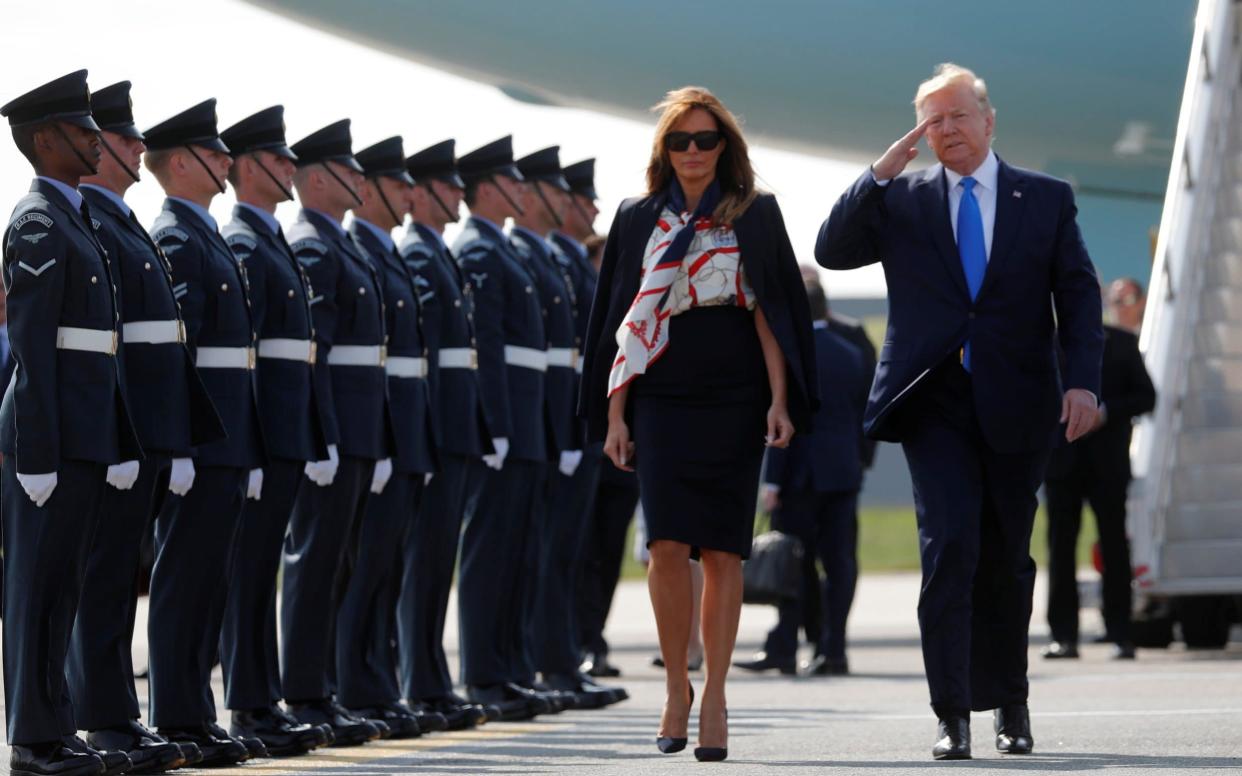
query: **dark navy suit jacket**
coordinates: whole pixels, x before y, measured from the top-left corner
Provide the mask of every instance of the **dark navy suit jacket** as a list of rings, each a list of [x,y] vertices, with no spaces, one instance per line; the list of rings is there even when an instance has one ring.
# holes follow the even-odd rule
[[[196,446],[223,439],[227,435],[185,343],[165,343],[125,343],[121,349],[122,377],[132,420],[144,451],[174,457],[190,457]],[[122,324],[131,322],[181,320],[180,308],[175,298],[168,260],[136,218],[120,209],[109,197],[87,186],[80,189],[90,206],[97,237],[111,258],[113,274],[120,277],[118,296]]]
[[[115,271],[89,224],[54,186],[37,178],[13,211],[3,238],[3,274],[7,292],[11,357],[17,364],[0,406],[0,451],[14,457],[18,473],[35,474],[55,473],[64,459],[111,464],[143,457],[124,398],[119,363],[109,354],[56,348],[58,326],[115,331],[119,325],[119,313],[114,293]]]
[[[220,234],[191,209],[179,201],[167,199],[151,230],[153,239],[166,255],[171,265],[175,294],[180,304],[187,331],[187,345],[193,355],[201,347],[252,348],[254,338],[248,286],[243,269]],[[197,447],[196,465],[254,468],[263,464],[265,453],[259,418],[256,380],[252,369],[230,368],[206,368],[198,371],[229,436],[225,439]]]
[[[313,328],[309,302],[309,282],[279,229],[276,233],[251,209],[238,205],[233,209],[233,220],[221,230],[225,240],[245,269],[250,286],[253,318],[259,342],[265,339],[313,340]],[[325,460],[327,455],[313,382],[313,365],[289,359],[258,358],[256,367],[259,391],[260,418],[270,456],[293,461]]]
[[[388,337],[388,357],[428,358],[428,351],[422,329],[422,312],[414,279],[394,247],[390,250],[371,231],[355,222],[351,224],[350,234],[359,249],[375,267],[384,292],[385,325]],[[389,409],[394,443],[393,463],[395,471],[407,473],[429,473],[439,470],[431,416],[431,398],[427,380],[423,378],[388,376]]]
[[[472,349],[476,346],[473,318],[474,304],[470,287],[464,281],[460,267],[438,237],[422,224],[413,223],[398,247],[418,286],[423,313],[423,331],[429,352],[429,381],[434,409],[432,415],[437,449],[475,458],[490,450],[491,444],[482,407],[477,369],[441,368],[438,363],[440,349]]]
[[[826,327],[814,331],[815,351],[821,403],[815,414],[809,433],[797,434],[786,449],[768,448],[763,482],[779,486],[783,491],[792,490],[822,492],[857,491],[862,485],[863,450],[860,444],[863,413],[866,405],[869,382],[863,358],[857,347]]]
[[[969,336],[972,349],[972,378],[975,409],[987,445],[1003,453],[1046,449],[1052,444],[1061,406],[1062,384],[1055,348],[1058,339],[1066,355],[1064,385],[1099,394],[1103,338],[1099,284],[1078,228],[1073,193],[1068,183],[1036,172],[1012,167],[1000,161],[993,245],[977,300],[971,301],[950,221],[946,176],[941,165],[899,176],[881,187],[868,170],[841,196],[820,231],[815,252],[818,262],[829,269],[851,269],[882,261],[888,288],[889,320],[864,423],[869,435],[879,440],[902,441],[904,423],[899,409],[930,370],[956,355]]]
[[[493,224],[471,217],[454,245],[465,278],[472,288],[476,305],[474,313],[479,355],[479,378],[487,426],[494,437],[509,439],[509,456],[526,461],[547,461],[550,442],[545,401],[545,373],[521,366],[505,364],[505,346],[511,346],[543,351],[547,348],[542,309],[535,280],[514,254],[506,236]]]

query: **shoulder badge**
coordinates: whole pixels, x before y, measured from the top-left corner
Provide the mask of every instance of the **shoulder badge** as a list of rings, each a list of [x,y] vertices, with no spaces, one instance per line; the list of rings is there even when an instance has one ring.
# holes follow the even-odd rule
[[[37,223],[49,229],[53,226],[53,222],[51,218],[41,213],[33,212],[22,214],[13,224],[12,229],[19,230],[23,227],[32,222]]]

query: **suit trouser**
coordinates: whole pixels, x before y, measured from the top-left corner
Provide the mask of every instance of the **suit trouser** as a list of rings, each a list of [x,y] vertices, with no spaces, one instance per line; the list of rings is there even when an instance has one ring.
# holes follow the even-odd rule
[[[582,562],[577,597],[579,644],[585,651],[606,655],[609,649],[603,633],[623,563],[626,536],[639,500],[639,493],[636,478],[619,478],[602,468],[614,466],[609,459],[602,459],[592,510],[587,515],[587,527],[582,550]]]
[[[939,716],[1026,702],[1028,694],[1027,667],[1028,634],[1036,569],[1029,550],[1038,490],[1048,457],[1048,450],[1010,454],[993,451],[983,439],[975,415],[969,375],[954,362],[938,368],[920,394],[911,398],[902,441],[912,479],[921,550],[922,585],[918,608],[924,660],[933,708]]]
[[[394,472],[381,494],[370,496],[347,560],[348,583],[338,614],[336,638],[337,699],[348,708],[364,708],[396,702],[402,698],[397,678],[397,657],[392,646],[397,638],[396,607],[403,544],[416,515],[423,487],[423,473]]]
[[[238,710],[266,709],[281,698],[276,616],[277,581],[285,536],[293,507],[303,480],[305,462],[286,459],[271,459],[265,467],[261,500],[246,500],[234,547],[232,563],[237,584],[230,586],[221,636],[221,661],[224,679],[226,709]]]
[[[1076,574],[1077,564],[1077,547],[1084,498],[1089,502],[1095,515],[1103,564],[1103,610],[1107,636],[1115,642],[1129,642],[1132,599],[1132,573],[1128,539],[1126,535],[1126,500],[1128,479],[1095,474],[1089,467],[1076,466],[1067,477],[1048,478],[1044,484],[1048,512],[1049,576],[1048,620],[1054,641],[1077,644],[1079,637],[1079,600]]]
[[[346,558],[350,550],[350,542],[365,511],[375,464],[374,460],[342,455],[335,478],[329,486],[319,486],[308,480],[300,487],[285,542],[281,616],[283,697],[294,702],[319,700],[330,697],[334,690],[332,676],[335,672],[336,620],[346,581]]]
[[[781,492],[782,505],[773,516],[773,528],[797,536],[804,545],[804,563],[809,562],[817,587],[820,579],[814,565],[817,557],[825,570],[821,593],[817,598],[822,605],[822,624],[815,653],[832,658],[844,658],[846,623],[854,596],[857,577],[857,491],[821,492],[791,490]],[[779,618],[776,627],[769,633],[765,649],[768,654],[783,658],[795,656],[797,647],[797,633],[804,608],[803,600],[791,599],[778,606]]]
[[[575,675],[581,662],[575,606],[576,587],[586,524],[598,477],[601,448],[596,445],[588,448],[573,476],[567,477],[554,467],[549,472],[551,497],[548,510],[547,541],[536,617],[535,642],[536,667],[544,675]]]
[[[197,465],[193,486],[185,496],[167,496],[155,523],[156,558],[152,574],[148,625],[150,718],[157,727],[196,728],[216,719],[215,700],[211,685],[211,672],[216,661],[231,575],[232,546],[244,505],[248,474],[246,468]]]
[[[57,471],[58,484],[45,505],[36,508],[17,481],[15,456],[6,456],[0,474],[0,500],[4,514],[3,543],[6,548],[3,633],[4,695],[8,743],[25,745],[56,741],[78,731],[65,677],[66,659],[93,536],[99,519],[107,466],[99,463],[62,460]]]
[[[404,697],[412,701],[439,698],[452,692],[453,684],[443,645],[443,635],[461,531],[468,473],[478,460],[441,452],[441,467],[424,491],[422,503],[403,542],[397,611],[397,623],[401,684]]]
[[[138,478],[127,492],[106,486],[101,495],[101,517],[91,546],[66,666],[67,681],[77,724],[80,729],[93,731],[122,725],[141,716],[135,685],[131,649],[138,602],[138,576],[140,569],[142,544],[154,517],[156,490],[169,466],[168,458],[149,456],[141,464]]]
[[[554,497],[559,497],[553,478],[560,475],[552,465],[540,462],[537,466],[535,503],[528,529],[519,537],[516,546],[520,547],[520,565],[516,578],[518,607],[507,613],[511,619],[510,680],[523,684],[532,684],[536,679],[537,638],[539,626],[538,615],[542,593],[547,588],[546,561],[552,541],[549,514]]]
[[[523,588],[519,583],[524,563],[525,544],[533,529],[546,463],[509,458],[501,471],[494,471],[480,462],[475,464],[469,480],[465,527],[463,532],[458,590],[459,616],[463,683],[474,686],[486,686],[515,680],[513,673],[517,659],[512,652],[521,644],[518,628]]]

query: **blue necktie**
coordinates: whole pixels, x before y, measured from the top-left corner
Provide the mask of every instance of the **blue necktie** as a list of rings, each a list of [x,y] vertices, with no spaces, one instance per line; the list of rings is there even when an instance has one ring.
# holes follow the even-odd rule
[[[957,226],[957,242],[961,261],[972,301],[976,299],[984,278],[987,262],[987,257],[981,213],[973,189],[977,181],[969,176],[960,180],[964,190],[959,206]],[[971,348],[969,338],[964,346],[962,361],[963,366],[967,371],[971,371]]]

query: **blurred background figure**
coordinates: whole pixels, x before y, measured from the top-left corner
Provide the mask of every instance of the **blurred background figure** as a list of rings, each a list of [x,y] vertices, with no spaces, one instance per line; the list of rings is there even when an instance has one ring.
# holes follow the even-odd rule
[[[1101,414],[1094,432],[1072,444],[1062,444],[1054,450],[1046,473],[1045,494],[1048,515],[1049,577],[1048,620],[1053,640],[1042,652],[1046,659],[1078,658],[1079,600],[1076,573],[1076,552],[1084,499],[1090,504],[1096,520],[1103,567],[1103,610],[1106,632],[1098,641],[1114,643],[1113,658],[1130,660],[1136,656],[1130,633],[1132,599],[1130,551],[1126,528],[1126,496],[1131,477],[1129,450],[1134,419],[1155,409],[1156,394],[1138,347],[1137,332],[1141,324],[1145,300],[1143,288],[1135,278],[1116,279],[1106,291],[1107,319],[1102,366]]]
[[[803,276],[813,322],[821,405],[815,416],[810,433],[796,436],[788,449],[769,449],[763,479],[762,508],[772,514],[772,528],[798,537],[804,545],[802,598],[785,600],[779,607],[778,623],[769,633],[763,649],[749,660],[735,661],[737,667],[751,671],[778,670],[784,674],[796,673],[797,632],[800,624],[815,647],[814,656],[801,667],[807,675],[841,675],[849,672],[845,649],[845,626],[854,595],[857,572],[857,502],[865,468],[874,452],[874,445],[863,438],[862,420],[875,362],[874,348],[857,322],[830,316],[827,299],[814,270],[804,268]],[[818,559],[826,572],[822,584],[816,566]],[[857,337],[863,348],[850,341]]]

